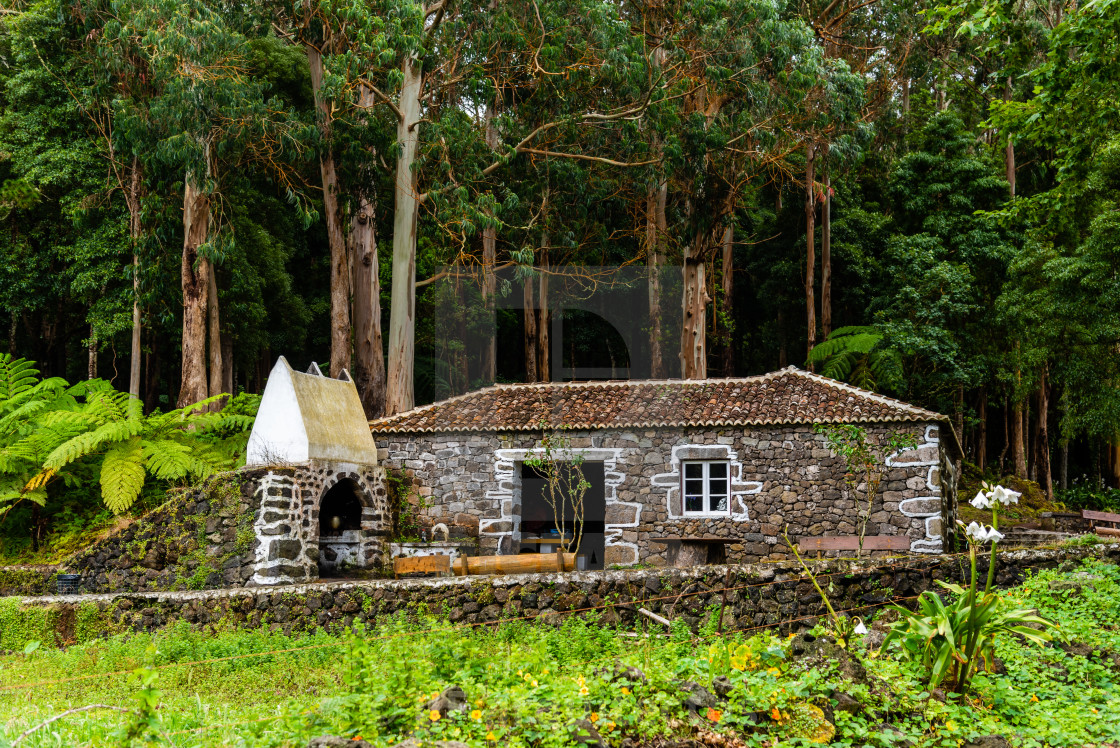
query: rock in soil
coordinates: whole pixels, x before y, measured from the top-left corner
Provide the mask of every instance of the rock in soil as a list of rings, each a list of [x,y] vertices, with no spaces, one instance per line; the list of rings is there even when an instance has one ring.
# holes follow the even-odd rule
[[[459,712],[468,710],[468,702],[465,692],[458,686],[449,686],[440,695],[426,703],[423,708],[425,714],[432,711],[437,711],[441,717],[445,717],[451,712]]]
[[[969,742],[963,744],[961,748],[1011,748],[1011,744],[1003,736],[995,735],[977,737]]]
[[[367,741],[335,736],[322,736],[313,739],[308,743],[307,748],[373,748]]]
[[[802,664],[808,668],[816,668],[826,673],[832,666],[837,669],[840,675],[850,682],[867,685],[868,681],[867,674],[862,664],[845,649],[839,646],[830,635],[816,636],[806,633],[796,635],[790,644],[790,651],[792,656],[800,660]]]
[[[581,719],[575,721],[568,726],[569,735],[572,743],[593,748],[609,748],[603,740],[600,734],[593,723],[586,719]]]
[[[704,687],[697,683],[690,681],[681,681],[678,687],[679,691],[687,694],[683,701],[683,705],[694,715],[698,713],[701,709],[715,708],[717,704],[716,697]]]

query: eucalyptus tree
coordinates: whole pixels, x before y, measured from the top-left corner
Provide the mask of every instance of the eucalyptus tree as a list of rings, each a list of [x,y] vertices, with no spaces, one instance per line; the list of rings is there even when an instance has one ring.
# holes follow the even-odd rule
[[[181,176],[183,200],[180,278],[183,299],[181,387],[178,402],[183,407],[222,391],[223,371],[217,277],[214,268],[233,247],[232,237],[222,231],[228,208],[222,203],[225,179],[250,163],[270,169],[296,204],[303,187],[293,166],[303,157],[306,126],[285,109],[279,99],[267,97],[267,83],[248,74],[247,64],[250,54],[247,37],[237,24],[249,22],[236,9],[196,0],[187,2],[138,3],[118,8],[118,21],[105,26],[105,36],[129,40],[141,49],[158,93],[148,107],[144,124],[154,147],[148,156],[154,166]]]

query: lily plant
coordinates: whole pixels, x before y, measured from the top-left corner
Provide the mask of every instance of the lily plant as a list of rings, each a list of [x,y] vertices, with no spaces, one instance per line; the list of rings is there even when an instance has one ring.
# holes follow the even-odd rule
[[[883,644],[884,649],[894,641],[901,645],[903,655],[922,662],[928,671],[930,690],[952,675],[956,692],[964,694],[981,660],[991,669],[997,634],[1017,634],[1027,641],[1040,644],[1052,638],[1047,628],[1054,625],[1039,616],[1033,610],[1010,607],[1009,601],[991,592],[994,581],[998,542],[1005,536],[998,531],[998,508],[1018,502],[1020,494],[1002,487],[985,485],[970,503],[975,507],[992,510],[992,525],[958,523],[969,546],[970,576],[968,588],[938,580],[939,585],[955,595],[955,600],[947,605],[935,592],[928,590],[919,595],[917,611],[894,606],[903,616],[892,627]],[[977,554],[988,543],[991,555],[986,583],[982,593],[978,591]]]

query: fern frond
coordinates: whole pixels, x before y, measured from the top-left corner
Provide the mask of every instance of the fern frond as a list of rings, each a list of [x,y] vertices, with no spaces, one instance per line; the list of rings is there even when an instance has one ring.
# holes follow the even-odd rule
[[[120,513],[133,504],[143,488],[145,477],[141,439],[137,436],[114,444],[107,451],[101,465],[100,480],[103,500],[108,508],[115,513]]]
[[[39,372],[34,366],[34,362],[19,358],[14,358],[9,354],[0,354],[0,402],[6,401],[16,397],[35,386]]]
[[[57,469],[76,460],[94,453],[98,451],[107,444],[119,443],[139,436],[143,429],[143,421],[131,419],[107,423],[92,431],[80,434],[60,445],[49,454],[44,462],[45,467]]]
[[[192,474],[194,463],[191,446],[170,439],[150,440],[146,439],[142,441],[145,458],[145,466],[148,472],[157,479],[173,481],[185,478]]]

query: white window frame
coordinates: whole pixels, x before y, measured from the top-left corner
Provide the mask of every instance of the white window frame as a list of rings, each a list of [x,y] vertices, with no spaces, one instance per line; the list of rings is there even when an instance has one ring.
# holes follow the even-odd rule
[[[731,484],[731,468],[729,460],[686,460],[681,462],[680,472],[681,510],[682,516],[698,516],[719,517],[730,516],[732,499]],[[688,494],[686,490],[687,473],[689,465],[701,465],[703,489],[702,498],[702,509],[697,511],[687,509]],[[722,495],[726,500],[726,509],[712,509],[711,479],[710,467],[714,464],[724,465],[724,474],[723,479],[726,493]]]

